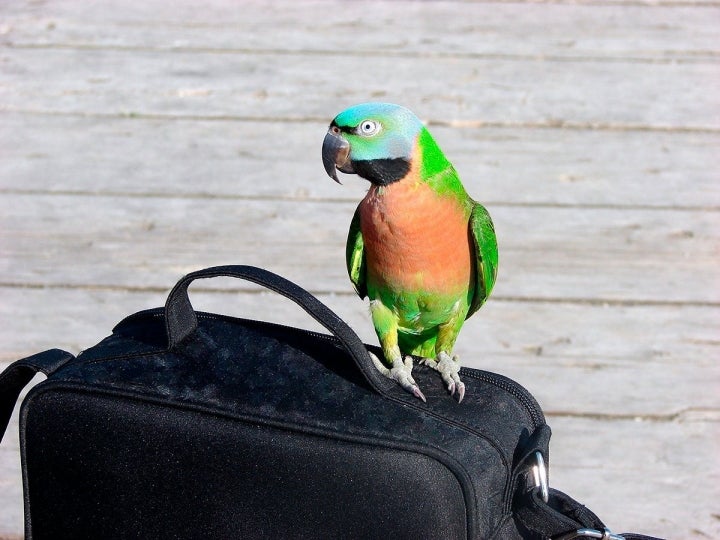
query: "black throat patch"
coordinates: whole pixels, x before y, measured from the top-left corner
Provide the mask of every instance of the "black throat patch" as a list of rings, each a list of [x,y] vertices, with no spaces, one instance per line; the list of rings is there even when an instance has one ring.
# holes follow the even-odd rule
[[[352,161],[352,167],[354,172],[374,184],[380,186],[386,186],[405,177],[410,169],[410,163],[406,159],[400,158],[393,158],[391,159],[380,159]]]

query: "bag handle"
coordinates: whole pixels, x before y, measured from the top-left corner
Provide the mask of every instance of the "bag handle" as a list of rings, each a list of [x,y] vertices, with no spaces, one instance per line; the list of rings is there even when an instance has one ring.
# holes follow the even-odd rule
[[[274,273],[257,267],[242,265],[227,265],[207,268],[187,274],[177,283],[168,296],[165,307],[165,318],[169,350],[173,349],[195,332],[198,325],[197,317],[188,297],[188,287],[194,280],[218,277],[229,277],[243,279],[260,285],[290,299],[301,307],[318,322],[333,334],[348,353],[357,367],[374,390],[383,395],[387,394],[393,383],[381,374],[374,366],[365,346],[358,336],[343,320],[311,294],[296,284]]]
[[[13,410],[21,391],[31,380],[39,372],[49,375],[74,358],[72,354],[59,349],[51,349],[14,362],[0,374],[0,442],[6,430]]]

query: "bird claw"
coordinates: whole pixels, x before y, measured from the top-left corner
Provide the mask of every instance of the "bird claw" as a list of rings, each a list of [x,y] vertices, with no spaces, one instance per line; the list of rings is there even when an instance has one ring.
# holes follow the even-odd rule
[[[417,385],[416,384],[412,386],[411,390],[410,390],[415,397],[422,400],[424,402],[426,402],[426,399],[424,395]]]
[[[426,398],[414,380],[412,376],[413,361],[411,357],[407,356],[404,361],[400,358],[393,362],[393,368],[387,368],[374,353],[368,352],[376,368],[385,376],[395,381],[405,390],[424,402],[426,402]]]
[[[450,357],[446,352],[442,352],[437,355],[437,360],[426,358],[423,361],[424,364],[440,373],[443,380],[444,381],[451,396],[455,396],[456,391],[458,396],[458,403],[462,402],[465,394],[465,384],[460,380],[459,373],[460,366],[458,356]]]

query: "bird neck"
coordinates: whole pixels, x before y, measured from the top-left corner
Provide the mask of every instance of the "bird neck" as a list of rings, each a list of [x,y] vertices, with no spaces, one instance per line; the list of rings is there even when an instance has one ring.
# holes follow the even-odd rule
[[[385,159],[359,160],[353,162],[353,169],[355,173],[371,182],[373,186],[384,187],[399,181],[407,176],[411,168],[411,163],[407,159],[401,158],[389,158]]]

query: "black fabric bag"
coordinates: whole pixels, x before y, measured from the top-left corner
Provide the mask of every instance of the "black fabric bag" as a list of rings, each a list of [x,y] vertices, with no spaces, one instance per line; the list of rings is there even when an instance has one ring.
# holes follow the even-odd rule
[[[224,266],[191,273],[174,286],[165,307],[136,313],[117,324],[111,336],[77,356],[55,349],[16,362],[0,375],[0,433],[4,432],[19,392],[39,370],[49,377],[30,391],[21,408],[20,432],[27,539],[302,538],[413,538],[417,539],[614,538],[594,514],[559,491],[548,489],[545,477],[550,431],[535,399],[516,382],[494,373],[464,368],[461,373],[467,391],[462,405],[449,397],[437,373],[418,365],[413,375],[426,394],[426,405],[378,373],[367,354],[367,348],[344,322],[306,291],[279,276],[251,266]],[[188,298],[188,287],[194,279],[229,276],[252,281],[293,299],[333,335],[194,311]]]

